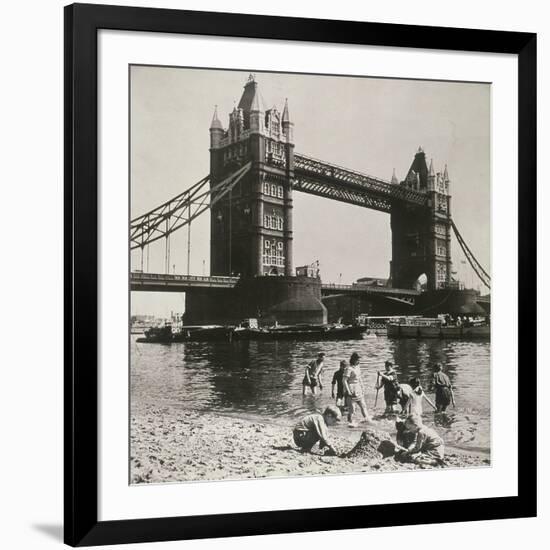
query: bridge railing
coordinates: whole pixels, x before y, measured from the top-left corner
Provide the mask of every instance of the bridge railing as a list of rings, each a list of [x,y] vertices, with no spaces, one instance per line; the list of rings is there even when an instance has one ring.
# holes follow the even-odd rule
[[[322,290],[334,290],[349,291],[373,293],[384,294],[389,294],[418,296],[421,292],[413,289],[403,289],[388,287],[362,285],[354,284],[350,285],[331,283],[322,283]]]
[[[239,277],[221,276],[205,276],[183,275],[173,274],[149,273],[132,271],[131,274],[131,279],[135,281],[166,281],[183,282],[226,283],[232,283],[236,284],[239,281]]]
[[[354,289],[352,285],[341,284],[331,283],[323,283],[321,288],[340,290],[347,290]]]

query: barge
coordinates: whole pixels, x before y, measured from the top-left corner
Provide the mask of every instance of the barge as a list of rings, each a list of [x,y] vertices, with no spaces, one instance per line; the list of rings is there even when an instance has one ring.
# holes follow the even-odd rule
[[[334,324],[330,325],[312,325],[308,324],[277,326],[260,328],[256,319],[249,319],[236,326],[210,325],[183,326],[175,329],[168,323],[161,327],[155,327],[146,331],[143,337],[137,339],[137,343],[162,343],[166,344],[173,343],[211,341],[274,340],[323,340],[360,339],[368,329],[366,326]]]
[[[439,318],[420,318],[416,317],[390,321],[387,325],[387,335],[391,338],[429,338],[452,339],[490,339],[491,332],[490,325],[480,320],[458,324],[450,325],[446,324]]]

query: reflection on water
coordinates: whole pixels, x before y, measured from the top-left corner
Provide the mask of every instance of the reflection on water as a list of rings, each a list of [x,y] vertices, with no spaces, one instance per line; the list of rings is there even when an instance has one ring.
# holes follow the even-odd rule
[[[470,448],[490,448],[490,343],[484,342],[404,339],[396,340],[384,338],[316,343],[312,342],[194,342],[168,345],[136,343],[136,336],[131,337],[131,397],[134,402],[165,404],[191,409],[262,416],[290,421],[310,410],[323,407],[330,402],[330,381],[341,359],[348,359],[354,350],[360,354],[367,404],[371,413],[375,400],[376,371],[382,369],[385,360],[392,360],[402,383],[417,375],[427,388],[431,373],[430,365],[438,361],[443,364],[455,387],[456,409],[450,408],[447,414],[434,417],[428,404],[424,403],[424,417],[428,423],[435,421],[448,443]],[[325,352],[324,391],[319,395],[302,397],[302,380],[305,366],[321,350]],[[384,410],[382,390],[378,399],[377,416]],[[391,430],[393,422],[380,418],[381,428]]]

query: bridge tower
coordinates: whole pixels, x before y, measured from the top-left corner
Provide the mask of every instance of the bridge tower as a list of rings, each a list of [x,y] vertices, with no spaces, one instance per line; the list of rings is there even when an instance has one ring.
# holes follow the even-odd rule
[[[250,75],[238,104],[229,115],[229,124],[226,130],[220,122],[216,107],[210,128],[210,171],[212,187],[250,161],[251,169],[232,191],[216,204],[211,213],[211,275],[239,275],[246,277],[269,275],[292,275],[292,182],[294,166],[293,124],[290,119],[287,101],[281,114],[276,107],[266,109],[255,77]]]
[[[427,278],[427,290],[435,290],[448,287],[451,282],[451,197],[449,193],[450,182],[446,165],[443,172],[435,172],[432,159],[428,168],[424,151],[420,146],[405,178],[398,184],[396,178],[392,178],[392,183],[407,187],[427,194],[429,198],[427,208],[397,203],[392,205],[391,212],[392,247],[391,275],[392,285],[399,288],[412,288],[423,273]]]

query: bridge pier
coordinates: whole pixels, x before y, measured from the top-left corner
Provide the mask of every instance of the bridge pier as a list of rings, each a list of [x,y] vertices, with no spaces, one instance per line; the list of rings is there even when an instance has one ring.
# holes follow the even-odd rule
[[[187,294],[184,320],[185,324],[235,324],[246,318],[258,318],[261,325],[269,326],[277,323],[282,325],[293,324],[327,324],[327,310],[321,301],[321,280],[305,277],[265,277],[242,278],[233,290],[195,291]]]
[[[479,293],[471,289],[439,289],[432,291],[424,292],[417,297],[414,309],[414,314],[431,317],[440,314],[450,314],[454,316],[463,315],[471,316],[479,315],[483,316],[487,314],[487,309],[476,302],[479,298]]]

